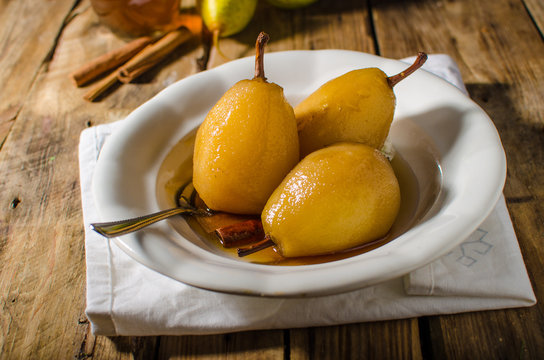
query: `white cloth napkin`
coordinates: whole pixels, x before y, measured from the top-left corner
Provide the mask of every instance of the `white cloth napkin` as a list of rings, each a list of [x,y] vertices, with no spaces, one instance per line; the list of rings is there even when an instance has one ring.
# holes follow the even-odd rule
[[[414,317],[426,315],[447,314],[471,311],[527,306],[535,304],[536,300],[526,271],[503,197],[498,202],[495,209],[483,224],[456,249],[438,260],[401,278],[363,289],[339,295],[302,299],[261,298],[217,293],[188,286],[153,271],[132,259],[115,245],[88,228],[90,223],[102,220],[95,209],[91,192],[91,179],[99,153],[108,136],[120,122],[88,128],[81,134],[79,150],[80,172],[84,221],[87,274],[87,316],[91,322],[94,334],[115,336],[176,335],[221,333],[258,329],[305,327]],[[424,68],[444,78],[466,92],[456,65],[448,55],[431,55]]]

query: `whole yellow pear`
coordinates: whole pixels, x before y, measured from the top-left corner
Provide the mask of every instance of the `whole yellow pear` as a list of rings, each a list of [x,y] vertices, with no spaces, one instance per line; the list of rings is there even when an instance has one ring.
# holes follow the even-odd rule
[[[270,197],[261,216],[264,231],[284,257],[294,257],[327,254],[345,250],[380,238],[386,235],[396,218],[400,207],[400,188],[394,172],[389,162],[380,151],[366,145],[355,143],[340,143],[313,152],[300,161],[286,177]]]
[[[193,159],[193,183],[199,195],[210,209],[240,214],[260,214],[268,198],[284,177],[299,160],[299,147],[296,123],[293,110],[285,98],[281,87],[272,83],[268,83],[264,77],[262,49],[268,38],[266,34],[261,33],[257,42],[256,75],[254,79],[240,81],[230,88],[213,107],[197,131]]]
[[[369,68],[354,70],[331,80],[324,84],[295,107],[295,115],[297,119],[301,152],[301,156],[305,156],[313,151],[338,142],[347,141],[359,142],[380,149],[388,135],[393,118],[396,102],[393,86],[424,64],[427,57],[424,53],[420,53],[414,64],[399,74],[389,77],[378,68]]]

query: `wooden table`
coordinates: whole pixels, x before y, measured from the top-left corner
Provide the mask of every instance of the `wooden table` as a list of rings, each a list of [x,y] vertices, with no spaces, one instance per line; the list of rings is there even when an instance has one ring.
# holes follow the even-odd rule
[[[77,157],[79,135],[84,128],[121,119],[170,83],[202,70],[198,61],[207,52],[197,40],[181,46],[157,67],[130,84],[115,88],[93,104],[81,99],[86,90],[73,87],[68,74],[89,60],[124,43],[99,23],[87,0],[62,0],[50,1],[16,0],[0,2],[0,81],[2,85],[0,107],[0,357],[8,359],[129,358],[284,358],[289,359],[338,358],[537,359],[544,355],[544,305],[525,308],[326,327],[247,332],[212,336],[151,337],[116,337],[93,336],[85,316],[85,275],[84,242]],[[300,49],[350,49],[398,59],[420,51],[450,54],[458,63],[471,96],[491,116],[501,136],[509,160],[505,197],[537,299],[544,300],[544,223],[544,3],[539,0],[357,0],[321,0],[313,6],[295,11],[282,11],[260,2],[254,19],[245,31],[221,42],[222,49],[231,59],[252,55],[255,36],[262,29],[272,35],[269,51]],[[212,50],[206,68],[211,68],[225,61]]]

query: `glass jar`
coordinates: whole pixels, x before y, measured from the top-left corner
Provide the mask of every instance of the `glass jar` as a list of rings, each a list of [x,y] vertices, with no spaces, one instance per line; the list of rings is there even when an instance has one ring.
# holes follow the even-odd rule
[[[150,35],[156,32],[166,31],[171,30],[178,18],[180,7],[180,0],[91,0],[91,4],[100,21],[106,25],[116,33],[122,36],[134,37],[135,36]]]

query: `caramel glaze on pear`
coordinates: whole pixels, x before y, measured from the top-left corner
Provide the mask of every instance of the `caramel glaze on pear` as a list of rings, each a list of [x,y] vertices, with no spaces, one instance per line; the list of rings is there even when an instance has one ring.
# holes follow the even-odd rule
[[[369,146],[357,143],[339,143],[316,151],[305,157],[286,177],[274,192],[268,201],[261,216],[264,232],[283,256],[294,257],[328,254],[352,248],[380,238],[387,234],[395,220],[400,208],[400,187],[394,172],[389,162],[381,152]]]
[[[415,63],[399,74],[389,77],[382,71],[376,68],[368,68],[351,71],[324,84],[295,107],[295,115],[297,119],[301,152],[301,156],[305,156],[313,151],[338,142],[347,141],[359,142],[378,149],[382,147],[388,135],[393,118],[396,102],[393,86],[423,65],[427,57],[425,53],[419,53]]]
[[[275,84],[267,82],[264,75],[263,50],[269,36],[261,32],[257,40],[256,70],[254,79],[239,81],[226,92],[211,110],[197,132],[193,160],[193,183],[199,195],[209,208],[236,214],[260,214],[268,198],[285,176],[299,160],[299,147],[296,122],[293,109],[285,99],[282,88]]]

